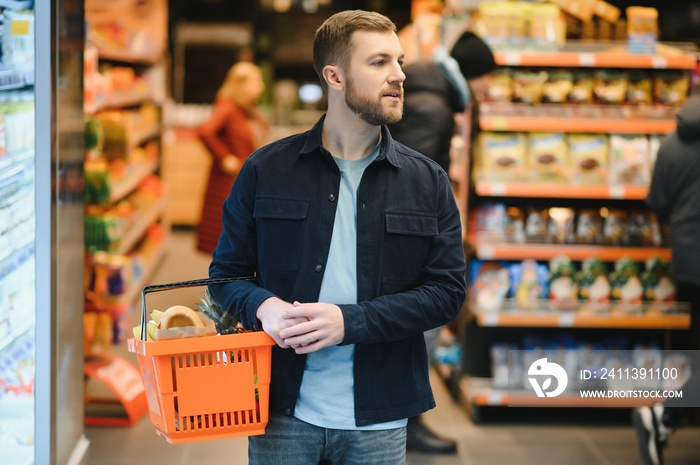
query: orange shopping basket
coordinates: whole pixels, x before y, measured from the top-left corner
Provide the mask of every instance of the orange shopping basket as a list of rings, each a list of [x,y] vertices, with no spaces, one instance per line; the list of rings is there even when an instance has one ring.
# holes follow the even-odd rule
[[[237,334],[197,337],[158,341],[146,341],[146,294],[171,289],[219,284],[253,278],[220,278],[195,280],[176,283],[147,286],[142,291],[141,339],[128,339],[129,351],[137,354],[147,399],[151,421],[159,435],[163,435],[170,444],[263,434],[268,421],[271,350],[275,340],[263,332],[246,332]]]

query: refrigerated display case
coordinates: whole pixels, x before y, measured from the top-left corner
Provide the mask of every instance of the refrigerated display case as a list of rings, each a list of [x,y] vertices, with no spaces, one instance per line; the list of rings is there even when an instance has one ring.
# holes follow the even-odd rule
[[[83,463],[88,442],[83,433],[82,378],[82,296],[83,187],[82,164],[84,136],[82,121],[82,69],[83,11],[82,2],[77,0],[59,0],[36,2],[32,0],[0,0],[2,31],[2,59],[0,67],[0,455],[3,464],[74,464]]]

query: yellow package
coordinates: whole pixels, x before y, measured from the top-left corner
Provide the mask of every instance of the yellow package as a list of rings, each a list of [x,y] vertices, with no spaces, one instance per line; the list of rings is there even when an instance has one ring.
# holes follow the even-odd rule
[[[609,153],[608,138],[605,134],[569,134],[568,138],[569,146],[569,154],[571,162],[573,179],[576,183],[591,184],[607,184],[608,180]]]
[[[569,153],[567,141],[564,133],[548,132],[534,132],[529,135],[528,160],[533,176],[537,179],[544,180],[561,181],[566,180],[569,176]]]
[[[509,181],[522,180],[526,178],[527,140],[525,134],[521,133],[493,132],[482,132],[480,135],[480,150],[481,162],[484,178],[495,181]]]

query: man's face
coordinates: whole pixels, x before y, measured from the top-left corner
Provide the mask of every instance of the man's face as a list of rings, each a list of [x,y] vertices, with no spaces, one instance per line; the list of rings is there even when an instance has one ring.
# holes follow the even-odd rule
[[[403,110],[403,89],[402,84],[405,79],[405,75],[401,69],[403,61],[403,53],[397,36],[392,32],[383,33],[366,31],[357,31],[353,34],[355,49],[351,56],[346,76],[345,102],[350,109],[367,123],[375,126],[397,122],[402,118]]]

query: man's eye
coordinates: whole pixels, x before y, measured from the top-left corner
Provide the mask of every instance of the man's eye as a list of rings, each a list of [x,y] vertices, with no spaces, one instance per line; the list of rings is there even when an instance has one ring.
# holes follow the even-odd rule
[[[374,62],[371,64],[374,66],[381,66],[385,63],[384,60],[379,60]]]

